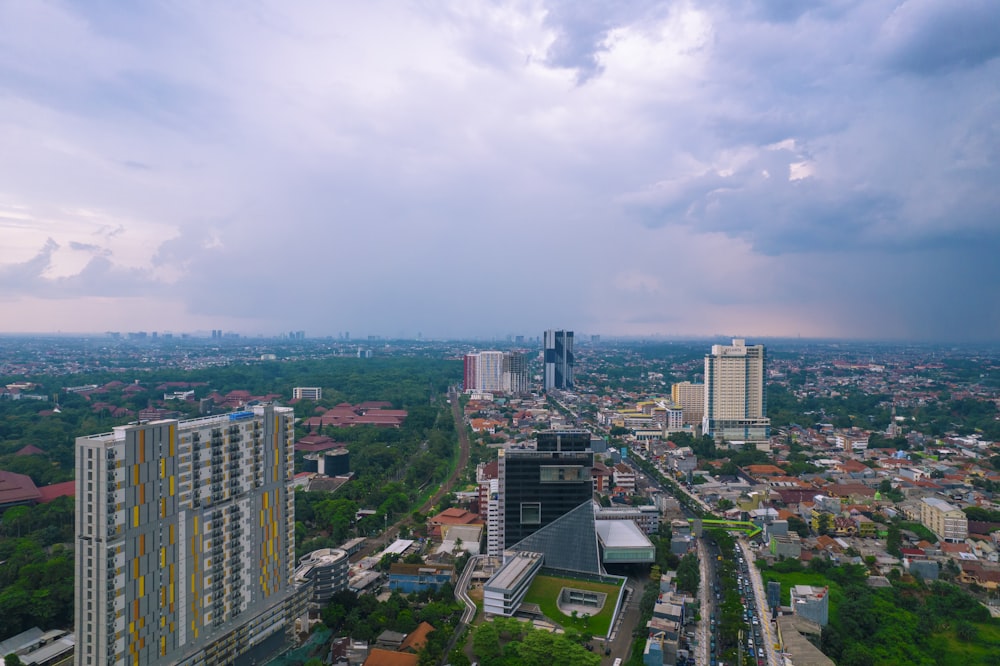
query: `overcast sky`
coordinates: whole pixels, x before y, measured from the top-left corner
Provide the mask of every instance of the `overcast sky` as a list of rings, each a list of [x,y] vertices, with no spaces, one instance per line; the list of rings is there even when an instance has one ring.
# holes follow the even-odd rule
[[[303,329],[310,335],[538,336],[547,327],[610,335],[733,335],[966,340],[1000,339],[1000,3],[995,0],[719,0],[712,2],[553,0],[546,2],[249,2],[0,1],[0,331],[189,331],[220,328],[254,334]]]

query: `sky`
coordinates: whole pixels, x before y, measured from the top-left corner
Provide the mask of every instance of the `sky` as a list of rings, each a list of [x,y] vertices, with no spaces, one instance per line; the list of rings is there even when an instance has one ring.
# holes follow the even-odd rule
[[[155,2],[0,0],[0,332],[200,331],[219,328],[253,335],[305,329],[307,336],[447,337],[537,335],[551,327],[612,336],[734,335],[996,342],[1000,333],[1000,4],[994,0],[724,0],[711,1],[567,0],[496,2],[161,1]]]

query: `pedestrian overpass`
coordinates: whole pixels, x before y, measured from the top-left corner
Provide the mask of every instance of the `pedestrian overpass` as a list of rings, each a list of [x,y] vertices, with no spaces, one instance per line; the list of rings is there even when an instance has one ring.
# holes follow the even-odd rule
[[[692,526],[693,530],[697,533],[698,529],[697,523],[701,523],[702,528],[721,528],[730,531],[735,531],[742,532],[749,538],[756,536],[762,532],[762,528],[754,523],[747,521],[742,521],[719,519],[709,519],[691,518],[687,520]]]

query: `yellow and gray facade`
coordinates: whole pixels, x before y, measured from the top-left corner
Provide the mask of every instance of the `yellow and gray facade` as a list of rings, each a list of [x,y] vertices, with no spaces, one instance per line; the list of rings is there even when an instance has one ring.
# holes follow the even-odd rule
[[[76,513],[75,596],[76,666],[172,664],[187,666],[233,663],[240,655],[286,631],[299,603],[291,585],[294,566],[293,415],[291,408],[258,406],[254,410],[187,420],[164,420],[119,427],[110,433],[76,439]]]

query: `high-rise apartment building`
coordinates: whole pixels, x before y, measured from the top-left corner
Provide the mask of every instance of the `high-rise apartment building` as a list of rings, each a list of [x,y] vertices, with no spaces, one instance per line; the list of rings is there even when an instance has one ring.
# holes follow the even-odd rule
[[[280,647],[300,603],[292,585],[294,563],[293,412],[290,408],[257,406],[253,410],[188,420],[164,420],[119,427],[108,433],[76,439],[76,509],[75,598],[76,666],[169,664],[181,666],[228,664]]]
[[[504,352],[498,351],[483,351],[478,354],[477,369],[477,389],[483,391],[499,392],[503,390],[502,385]]]
[[[466,391],[481,391],[515,393],[526,393],[529,388],[526,356],[523,352],[517,351],[508,352],[494,351],[485,351],[466,354],[463,361],[463,386]]]
[[[488,544],[497,550],[490,555],[499,555],[504,549],[524,539],[582,504],[591,500],[593,496],[591,473],[593,458],[589,431],[547,431],[538,434],[536,449],[502,449],[497,452],[499,465],[497,484],[495,533],[488,534]]]
[[[563,390],[572,390],[574,386],[574,371],[573,332],[560,330],[546,330],[543,337],[544,351],[544,390],[556,389]]]
[[[765,364],[765,350],[763,345],[746,346],[744,339],[734,339],[731,345],[713,345],[711,354],[705,356],[704,413],[702,424],[703,432],[718,440],[764,442],[769,438],[770,423],[766,415],[766,400],[764,388]]]
[[[530,389],[527,358],[524,352],[520,351],[505,352],[503,359],[502,378],[502,389],[506,392],[514,395],[528,393]]]
[[[477,377],[478,353],[470,353],[464,355],[463,362],[463,389],[467,391],[472,391],[477,389]]]
[[[683,425],[701,425],[704,416],[705,394],[705,384],[697,384],[687,381],[672,384],[671,395],[673,402],[681,407],[683,414]]]

